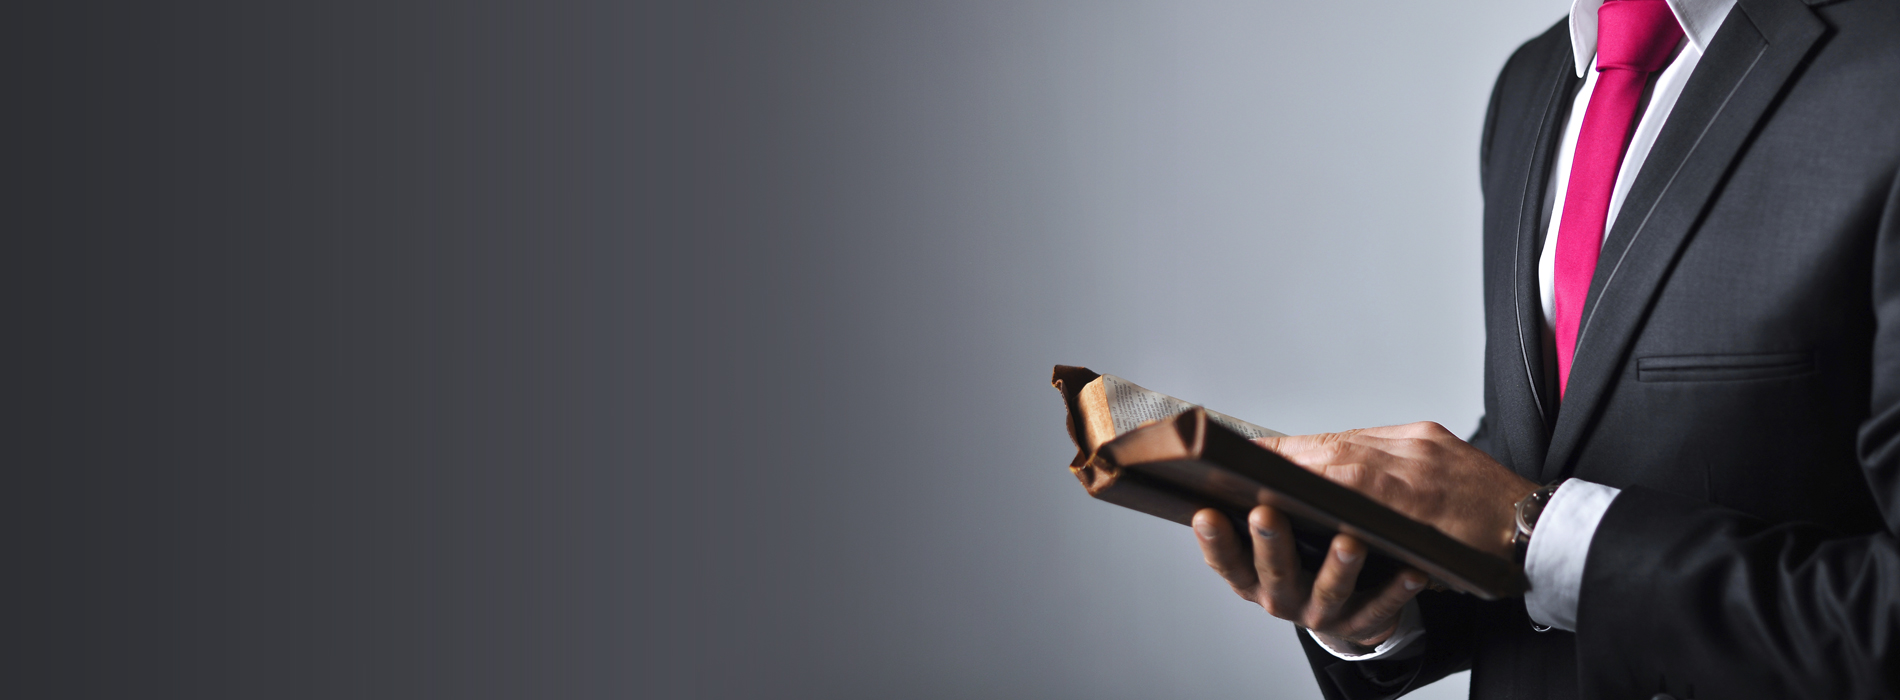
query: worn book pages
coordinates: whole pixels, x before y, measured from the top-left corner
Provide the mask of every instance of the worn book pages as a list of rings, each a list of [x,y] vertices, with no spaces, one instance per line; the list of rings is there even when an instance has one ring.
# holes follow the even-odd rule
[[[1078,399],[1089,449],[1093,450],[1117,436],[1149,423],[1173,417],[1193,408],[1195,404],[1147,389],[1114,375],[1102,375],[1084,385],[1079,394]],[[1208,409],[1209,419],[1250,439],[1285,435]]]

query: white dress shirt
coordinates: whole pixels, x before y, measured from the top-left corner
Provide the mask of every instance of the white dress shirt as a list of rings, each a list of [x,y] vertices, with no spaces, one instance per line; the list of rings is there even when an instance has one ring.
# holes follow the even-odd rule
[[[1531,586],[1524,599],[1532,621],[1561,630],[1574,631],[1585,560],[1598,523],[1621,490],[1573,478],[1559,489],[1543,511],[1526,557],[1525,572]],[[1610,201],[1605,233],[1613,227],[1625,198],[1681,92],[1736,0],[1666,0],[1686,36],[1672,62],[1657,74],[1619,170]],[[1559,231],[1576,142],[1587,106],[1596,85],[1596,13],[1604,0],[1574,0],[1569,19],[1576,71],[1585,81],[1568,116],[1551,176],[1555,198],[1537,271],[1546,333],[1554,327],[1553,269]],[[1398,629],[1386,642],[1365,654],[1349,654],[1326,645],[1317,635],[1313,637],[1335,655],[1350,661],[1397,657],[1425,636],[1415,602],[1402,614]]]

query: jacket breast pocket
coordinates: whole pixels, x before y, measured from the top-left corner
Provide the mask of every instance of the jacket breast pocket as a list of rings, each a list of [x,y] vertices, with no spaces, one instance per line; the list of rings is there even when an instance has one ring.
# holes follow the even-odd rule
[[[1637,377],[1639,382],[1706,382],[1772,379],[1805,375],[1815,370],[1812,352],[1763,354],[1718,354],[1644,357],[1637,359]]]

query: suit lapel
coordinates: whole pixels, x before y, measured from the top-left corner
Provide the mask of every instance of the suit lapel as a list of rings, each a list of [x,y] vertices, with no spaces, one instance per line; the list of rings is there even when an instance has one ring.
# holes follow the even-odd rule
[[[1521,164],[1522,174],[1516,179],[1522,182],[1515,224],[1510,315],[1514,323],[1518,361],[1501,376],[1501,395],[1518,404],[1504,414],[1515,419],[1502,427],[1512,453],[1534,459],[1545,455],[1556,403],[1555,388],[1548,380],[1544,366],[1543,315],[1537,276],[1539,253],[1548,213],[1543,206],[1553,163],[1579,79],[1575,77],[1573,55],[1567,43],[1548,68],[1552,79],[1544,99],[1543,113],[1533,139],[1523,142],[1513,161]],[[1527,478],[1535,478],[1542,462],[1515,458],[1513,466]]]
[[[1567,473],[1606,393],[1625,365],[1623,361],[1656,293],[1730,165],[1826,27],[1795,0],[1740,0],[1720,29],[1683,90],[1610,231],[1585,304],[1575,361],[1539,481],[1547,482]]]

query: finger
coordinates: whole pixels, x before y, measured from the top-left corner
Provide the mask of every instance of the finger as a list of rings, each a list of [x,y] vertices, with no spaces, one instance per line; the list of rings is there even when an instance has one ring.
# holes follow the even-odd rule
[[[1304,451],[1319,443],[1322,435],[1298,435],[1294,436],[1261,437],[1251,440],[1258,445],[1283,456]]]
[[[1282,457],[1297,465],[1313,470],[1332,465],[1356,463],[1364,463],[1377,460],[1385,456],[1383,452],[1368,445],[1353,441],[1350,436],[1328,444],[1303,451],[1282,455]]]
[[[1307,597],[1306,581],[1299,563],[1291,526],[1286,518],[1270,507],[1258,506],[1249,514],[1249,529],[1254,548],[1253,567],[1263,590],[1260,602],[1273,616],[1291,620],[1300,615]]]
[[[1378,436],[1368,433],[1360,433],[1349,437],[1347,441],[1356,447],[1403,457],[1415,459],[1429,457],[1438,447],[1436,443],[1423,438]]]
[[[1388,438],[1422,438],[1429,439],[1443,437],[1457,437],[1438,423],[1426,421],[1407,424],[1367,428],[1356,431],[1360,434]]]
[[[1426,585],[1428,578],[1424,573],[1414,569],[1407,568],[1386,585],[1382,590],[1353,613],[1345,627],[1353,632],[1348,636],[1361,643],[1373,645],[1383,642],[1396,626],[1405,604],[1416,596]]]
[[[1348,598],[1352,596],[1357,577],[1365,562],[1366,554],[1365,546],[1349,535],[1341,534],[1334,537],[1329,553],[1317,573],[1306,612],[1307,626],[1314,628],[1330,627],[1327,623],[1336,619]]]
[[[1240,543],[1226,517],[1214,509],[1202,509],[1193,515],[1193,524],[1205,561],[1232,586],[1238,591],[1242,592],[1253,589],[1257,582],[1254,571],[1241,551]]]
[[[1253,442],[1284,456],[1311,451],[1339,442],[1356,431],[1349,430],[1341,433],[1323,433],[1303,435],[1255,438]]]
[[[1321,449],[1338,442],[1354,441],[1361,436],[1390,439],[1436,439],[1456,436],[1439,424],[1427,421],[1409,424],[1352,429],[1338,432],[1304,435],[1256,438],[1255,443],[1286,456]]]

